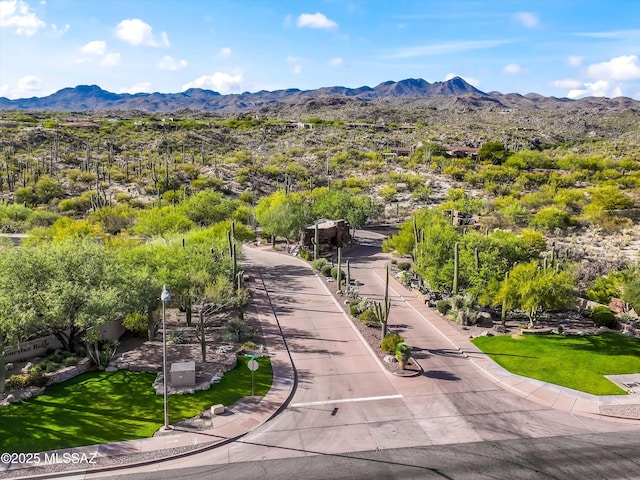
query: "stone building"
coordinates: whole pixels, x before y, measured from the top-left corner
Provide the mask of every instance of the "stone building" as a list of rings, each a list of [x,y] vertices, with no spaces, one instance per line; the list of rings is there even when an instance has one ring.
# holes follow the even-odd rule
[[[313,249],[313,244],[315,233],[315,225],[317,225],[320,250],[329,250],[334,247],[344,247],[352,241],[349,222],[343,219],[338,220],[321,220],[312,226],[307,227],[302,233],[301,244],[306,248]]]

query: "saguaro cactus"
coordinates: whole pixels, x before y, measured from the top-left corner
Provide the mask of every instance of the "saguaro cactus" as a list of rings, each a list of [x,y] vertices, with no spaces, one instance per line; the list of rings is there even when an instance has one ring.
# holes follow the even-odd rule
[[[454,295],[458,293],[459,273],[459,245],[457,241],[454,245],[454,269],[453,280],[452,291]]]
[[[479,253],[478,247],[475,247],[474,252],[475,268],[476,272],[478,272],[480,268]]]
[[[338,267],[336,276],[337,286],[337,293],[341,292],[341,283],[342,277],[341,279],[342,252],[342,248],[338,246],[337,252],[338,250]]]
[[[385,267],[386,271],[385,287],[384,304],[377,302],[374,305],[374,310],[373,310],[377,320],[381,323],[381,338],[384,339],[387,333],[389,313],[390,313],[390,302],[388,293],[389,275],[389,267],[388,263]]]
[[[317,260],[319,257],[319,227],[317,222],[314,227],[314,260]]]
[[[349,290],[351,283],[350,263],[349,259],[348,261],[347,259],[346,264],[347,269],[346,276],[346,290],[348,294]]]

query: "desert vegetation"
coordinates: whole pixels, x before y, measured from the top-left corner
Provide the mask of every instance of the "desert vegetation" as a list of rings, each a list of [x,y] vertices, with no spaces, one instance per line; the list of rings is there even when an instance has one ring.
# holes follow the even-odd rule
[[[239,287],[235,243],[255,239],[257,228],[266,240],[297,241],[302,227],[320,218],[347,218],[354,229],[376,221],[403,222],[398,234],[385,242],[384,248],[407,257],[423,285],[452,296],[445,307],[463,322],[472,322],[475,304],[525,312],[532,326],[543,313],[569,305],[577,295],[605,304],[617,296],[640,308],[637,268],[640,165],[639,119],[633,112],[618,108],[542,109],[519,107],[500,109],[374,102],[336,104],[320,101],[263,108],[251,114],[221,116],[184,110],[165,117],[138,112],[66,113],[1,112],[0,117],[0,229],[5,233],[29,233],[23,249],[14,252],[5,242],[2,274],[4,285],[16,276],[24,283],[20,299],[6,296],[17,290],[3,289],[3,305],[24,305],[19,316],[6,309],[0,319],[0,340],[9,345],[43,327],[58,334],[72,322],[73,336],[83,333],[86,318],[122,317],[129,329],[150,330],[161,284],[171,284],[177,304],[188,313],[198,304],[219,303],[228,296],[238,299],[227,306],[241,313],[246,298]],[[95,305],[62,288],[66,273],[75,270],[103,272],[103,282],[76,285]],[[470,225],[453,225],[452,217],[461,214],[473,219]],[[476,147],[477,154],[454,153],[456,147]],[[84,312],[78,305],[90,305],[98,314]],[[42,282],[36,277],[46,273],[54,280]],[[75,338],[65,339],[71,352]]]

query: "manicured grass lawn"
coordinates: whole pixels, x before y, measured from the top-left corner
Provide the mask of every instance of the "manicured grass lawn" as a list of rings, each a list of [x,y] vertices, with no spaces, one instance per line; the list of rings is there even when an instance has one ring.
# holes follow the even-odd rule
[[[89,372],[68,381],[50,387],[41,395],[32,399],[0,408],[0,452],[34,452],[149,437],[163,424],[163,395],[157,395],[151,387],[156,375],[122,370],[114,373]],[[194,416],[214,404],[231,405],[243,397],[251,395],[251,373],[247,366],[248,357],[238,357],[238,367],[226,373],[220,382],[208,390],[197,392],[191,395],[169,395],[170,422],[174,423]],[[259,358],[260,367],[255,373],[255,396],[263,396],[269,391],[272,381],[272,368],[268,358]]]
[[[591,336],[538,335],[479,337],[472,341],[475,345],[510,372],[596,395],[610,395],[627,393],[606,379],[603,375],[640,373],[640,339],[612,333],[606,333],[601,335]]]

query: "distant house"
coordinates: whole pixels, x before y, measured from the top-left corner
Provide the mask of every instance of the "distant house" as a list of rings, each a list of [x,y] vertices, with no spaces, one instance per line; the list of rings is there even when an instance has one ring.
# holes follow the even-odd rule
[[[407,157],[411,155],[415,149],[412,145],[411,147],[392,147],[389,149],[391,153],[393,153],[399,156]]]
[[[462,146],[448,146],[446,151],[447,155],[451,157],[460,158],[471,158],[475,160],[478,158],[478,153],[479,149],[477,148]]]
[[[301,241],[302,245],[307,248],[312,249],[315,235],[316,224],[317,225],[320,250],[328,250],[334,247],[343,247],[349,244],[351,241],[350,225],[348,221],[342,219],[338,220],[321,220],[303,230]]]
[[[445,214],[449,215],[451,217],[452,225],[455,226],[474,226],[478,224],[479,220],[479,216],[457,211],[459,210],[445,210]]]

